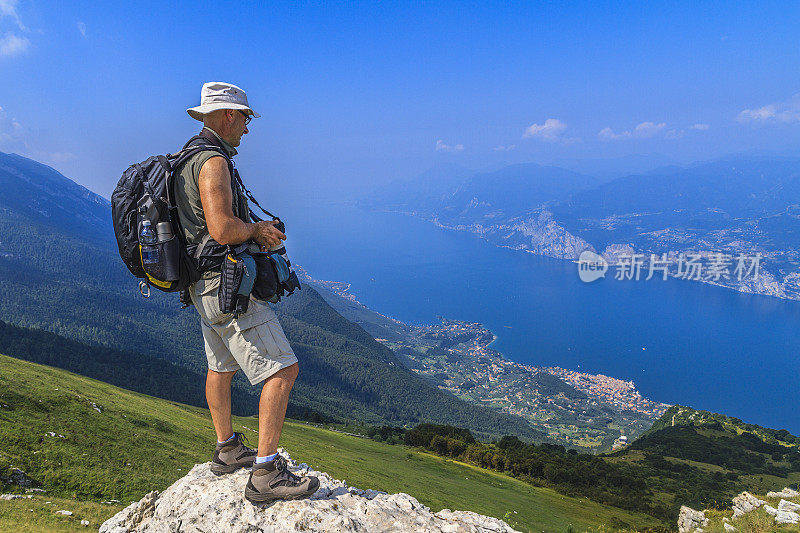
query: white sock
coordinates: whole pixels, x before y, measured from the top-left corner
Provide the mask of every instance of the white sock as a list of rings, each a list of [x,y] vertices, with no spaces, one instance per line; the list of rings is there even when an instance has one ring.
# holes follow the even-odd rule
[[[223,444],[229,442],[236,437],[235,433],[232,435],[227,440],[223,441],[218,441],[217,440],[218,444]]]
[[[268,462],[273,460],[278,456],[277,452],[273,454],[268,456],[257,456],[255,460],[256,464]]]

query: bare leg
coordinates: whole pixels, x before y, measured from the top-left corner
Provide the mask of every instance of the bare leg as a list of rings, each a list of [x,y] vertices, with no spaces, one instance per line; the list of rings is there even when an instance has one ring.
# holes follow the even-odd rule
[[[231,382],[235,372],[217,372],[209,369],[207,374],[206,387],[206,398],[215,428],[218,441],[223,442],[232,436],[233,432],[231,417]]]
[[[278,444],[284,421],[289,395],[299,371],[298,363],[296,363],[288,367],[284,368],[267,378],[262,389],[259,406],[259,431],[258,456],[267,456],[276,453]]]

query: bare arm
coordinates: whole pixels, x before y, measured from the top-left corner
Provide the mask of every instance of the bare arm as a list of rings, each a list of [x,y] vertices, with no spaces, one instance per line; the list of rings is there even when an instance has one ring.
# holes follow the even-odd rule
[[[233,201],[230,172],[226,160],[220,156],[214,156],[206,161],[201,168],[199,176],[199,191],[204,213],[210,236],[221,244],[228,245],[239,244],[249,240],[254,240],[264,248],[274,246],[286,239],[285,235],[275,228],[272,221],[265,221],[257,223],[247,223],[233,215],[232,205]]]

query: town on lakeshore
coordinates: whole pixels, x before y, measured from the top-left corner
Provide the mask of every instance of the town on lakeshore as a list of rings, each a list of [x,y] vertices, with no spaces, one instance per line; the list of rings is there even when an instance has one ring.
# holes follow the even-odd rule
[[[520,416],[552,441],[568,446],[599,452],[612,450],[624,446],[648,429],[670,406],[644,398],[632,382],[598,374],[592,374],[556,367],[540,367],[512,362],[489,346],[497,337],[480,323],[440,318],[440,324],[413,326],[370,310],[373,314],[398,327],[394,328],[392,338],[376,337],[378,341],[390,348],[414,371],[424,376],[439,387],[467,401]],[[350,283],[315,280],[299,267],[303,278],[320,286],[364,311],[368,310],[350,291]]]

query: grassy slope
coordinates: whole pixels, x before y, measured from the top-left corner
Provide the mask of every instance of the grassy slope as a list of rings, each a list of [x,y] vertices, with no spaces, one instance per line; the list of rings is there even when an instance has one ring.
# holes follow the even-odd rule
[[[213,433],[210,418],[204,410],[135,393],[58,369],[0,356],[0,471],[11,464],[21,468],[48,490],[46,496],[37,496],[32,500],[0,501],[0,532],[26,525],[37,530],[80,530],[79,519],[86,518],[95,523],[115,513],[121,507],[97,503],[114,498],[126,502],[142,497],[148,490],[164,490],[196,463],[210,460]],[[560,495],[550,490],[533,487],[506,476],[438,458],[403,446],[392,446],[288,421],[281,442],[293,456],[356,486],[411,494],[435,510],[446,508],[471,510],[501,518],[510,511],[509,522],[525,531],[566,531],[571,523],[577,531],[623,522],[639,528],[658,524],[654,519]],[[254,418],[235,418],[236,429],[255,428]],[[76,511],[69,519],[54,515],[55,507]],[[66,438],[47,436],[49,430]],[[57,497],[82,502],[60,501]],[[92,401],[103,411],[95,411]]]

